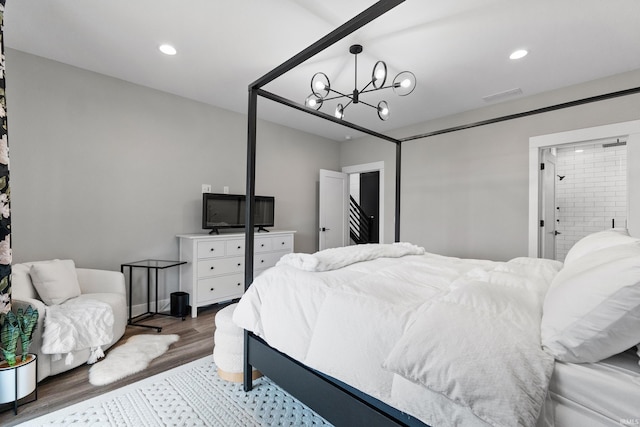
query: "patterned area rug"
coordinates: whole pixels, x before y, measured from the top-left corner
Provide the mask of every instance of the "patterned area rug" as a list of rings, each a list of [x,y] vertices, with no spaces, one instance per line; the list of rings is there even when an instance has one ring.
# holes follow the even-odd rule
[[[229,382],[219,379],[211,356],[196,361],[92,399],[26,422],[27,426],[130,426],[134,427],[149,426],[210,426],[231,427],[262,426],[330,426],[328,422],[264,377],[254,381],[254,389],[245,394],[241,384]]]

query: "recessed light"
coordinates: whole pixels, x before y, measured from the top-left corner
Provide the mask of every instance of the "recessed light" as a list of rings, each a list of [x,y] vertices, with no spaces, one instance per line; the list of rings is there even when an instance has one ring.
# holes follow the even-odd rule
[[[523,49],[521,49],[513,52],[509,57],[509,58],[513,60],[520,59],[524,57],[528,54],[528,51]]]
[[[172,45],[167,44],[163,44],[159,46],[159,50],[163,53],[167,55],[174,55],[178,52],[177,51]]]
[[[576,149],[575,152],[577,153],[581,153],[585,151],[582,149]]]

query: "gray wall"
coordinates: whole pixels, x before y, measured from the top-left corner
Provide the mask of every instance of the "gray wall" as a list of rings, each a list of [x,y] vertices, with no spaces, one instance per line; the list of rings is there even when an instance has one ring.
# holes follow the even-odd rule
[[[120,263],[149,258],[176,259],[178,252],[176,234],[200,232],[201,184],[211,184],[213,192],[222,192],[225,185],[231,193],[245,194],[246,116],[13,50],[7,49],[7,93],[11,175],[12,239],[14,262],[70,257],[81,267],[120,270]],[[297,251],[310,252],[317,250],[317,191],[318,169],[339,169],[339,143],[266,122],[259,122],[258,159],[256,193],[276,196],[276,228],[296,230],[295,247]],[[175,290],[175,282],[166,289]],[[134,295],[134,303],[142,298]]]
[[[8,49],[7,54],[7,93],[11,163],[14,262],[55,258],[73,258],[79,266],[118,270],[121,263],[146,258],[177,258],[176,233],[200,232],[201,183],[209,183],[216,192],[229,185],[231,192],[244,193],[245,180],[246,116]],[[528,206],[528,142],[532,136],[640,118],[640,95],[635,95],[405,143],[403,149],[401,239],[418,243],[428,250],[452,256],[505,259],[527,254]],[[276,228],[296,230],[296,252],[314,252],[317,247],[317,177],[319,168],[337,170],[341,167],[385,160],[385,241],[393,241],[395,155],[394,145],[367,137],[341,144],[270,123],[259,122],[257,193],[277,196]],[[640,85],[640,71],[432,121],[394,132],[398,138]]]
[[[504,260],[528,254],[528,160],[529,138],[533,136],[638,119],[640,115],[640,94],[614,99],[404,143],[402,150],[402,176],[401,239],[422,245],[429,251],[453,256]],[[640,86],[640,70],[633,72],[523,99],[443,118],[393,132],[395,137],[405,137],[533,109],[609,92]],[[393,148],[382,148],[386,143],[367,137],[342,144],[341,160],[342,166],[385,160],[386,188],[386,239],[393,239],[393,209],[395,162]]]

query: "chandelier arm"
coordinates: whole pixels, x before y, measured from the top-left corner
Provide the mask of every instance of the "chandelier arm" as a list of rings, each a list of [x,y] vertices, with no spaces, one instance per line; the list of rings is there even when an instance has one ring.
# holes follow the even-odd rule
[[[343,111],[350,105],[354,102],[353,101],[351,98],[350,101],[346,104],[343,106]]]
[[[352,102],[353,100],[352,95],[346,94],[340,94],[342,95],[326,98],[324,98],[323,101],[329,101],[342,98],[349,98]]]
[[[360,93],[369,92],[373,90],[366,90],[369,86],[373,84],[373,80],[371,81],[364,87],[358,92]]]
[[[378,110],[378,107],[365,102],[360,100],[359,103],[366,105],[377,110]]]
[[[349,94],[345,94],[335,90],[331,88],[327,89],[331,92],[335,93],[339,95],[338,97],[330,98],[324,98],[325,100],[334,99],[341,97],[351,97],[351,95]]]
[[[377,91],[384,89],[394,88],[393,87],[393,85],[388,85],[390,86],[385,86],[383,87],[366,90],[366,91],[364,90],[360,93],[367,93]]]

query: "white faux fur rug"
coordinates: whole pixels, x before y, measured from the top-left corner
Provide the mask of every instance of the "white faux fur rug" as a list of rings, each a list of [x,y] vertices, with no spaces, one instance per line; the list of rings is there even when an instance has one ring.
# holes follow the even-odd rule
[[[89,371],[89,380],[92,385],[106,385],[143,370],[149,365],[150,361],[166,352],[171,344],[179,340],[179,336],[176,334],[167,335],[151,334],[142,334],[130,337],[126,343],[110,350],[105,358],[91,367]]]

